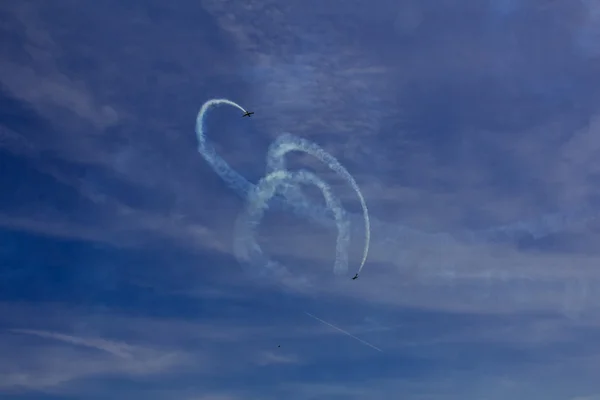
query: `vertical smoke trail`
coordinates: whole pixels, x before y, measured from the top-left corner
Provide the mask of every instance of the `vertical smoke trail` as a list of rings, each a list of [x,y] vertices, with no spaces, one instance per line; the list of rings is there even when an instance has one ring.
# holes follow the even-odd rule
[[[312,155],[328,166],[332,170],[347,180],[356,193],[362,206],[365,232],[365,243],[363,253],[363,257],[358,272],[360,273],[366,261],[368,255],[370,240],[370,224],[367,206],[361,191],[351,174],[332,156],[317,145],[304,139],[287,134],[283,134],[274,141],[269,148],[267,160],[267,173],[279,170],[286,170],[285,160],[285,156],[288,152],[295,151],[300,151]],[[289,184],[283,187],[283,194],[290,200],[300,201],[303,197],[297,187]]]
[[[255,239],[256,230],[268,206],[268,202],[275,194],[279,186],[283,184],[313,184],[320,189],[325,199],[328,208],[333,212],[338,230],[334,271],[335,275],[347,274],[348,266],[349,225],[345,217],[345,212],[340,202],[333,194],[330,188],[326,183],[310,172],[302,170],[293,172],[278,170],[261,179],[254,189],[250,192],[246,208],[240,215],[235,223],[234,252],[239,261],[250,263],[259,262],[274,274],[279,275],[286,270],[278,264],[266,259]]]
[[[382,350],[375,346],[351,334],[350,333],[327,322],[307,312],[305,312],[305,314],[318,321],[344,334],[370,347],[380,352],[384,352]]]

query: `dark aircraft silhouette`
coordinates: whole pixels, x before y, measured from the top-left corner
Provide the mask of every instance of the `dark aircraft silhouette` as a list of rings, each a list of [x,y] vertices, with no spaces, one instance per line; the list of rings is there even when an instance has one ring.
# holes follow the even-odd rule
[[[250,116],[255,113],[250,111],[245,111],[245,112],[242,116],[242,117],[246,117],[246,116],[250,117]]]
[[[358,272],[352,279],[352,280],[356,280],[358,277]]]

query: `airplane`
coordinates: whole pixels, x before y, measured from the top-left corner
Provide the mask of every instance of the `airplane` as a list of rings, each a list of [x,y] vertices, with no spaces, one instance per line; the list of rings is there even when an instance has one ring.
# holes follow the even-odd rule
[[[242,116],[242,117],[246,117],[246,116],[250,117],[250,116],[255,113],[250,111],[245,111],[245,112]]]
[[[352,280],[356,280],[358,277],[358,272],[352,279]]]

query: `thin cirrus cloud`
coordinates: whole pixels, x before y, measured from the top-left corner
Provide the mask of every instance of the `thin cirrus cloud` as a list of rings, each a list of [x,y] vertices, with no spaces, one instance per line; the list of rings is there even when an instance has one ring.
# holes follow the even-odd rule
[[[233,7],[220,1],[207,0],[171,5],[154,0],[141,5],[108,2],[83,6],[4,5],[6,28],[16,33],[0,51],[1,114],[0,151],[15,173],[2,175],[10,189],[1,202],[3,296],[0,383],[3,392],[20,390],[82,398],[91,393],[108,398],[260,399],[325,397],[387,399],[401,393],[432,398],[504,398],[594,399],[598,350],[597,160],[599,100],[593,2],[553,2],[493,1],[469,4],[418,1],[388,2],[251,1]],[[213,97],[226,97],[257,113],[250,120],[220,109],[208,118],[208,136],[222,156],[252,183],[264,175],[266,152],[273,140],[285,131],[312,140],[334,155],[354,175],[371,211],[373,239],[364,272],[357,281],[331,279],[336,235],[274,211],[263,219],[258,237],[267,256],[284,263],[299,280],[309,275],[315,284],[305,293],[277,285],[263,285],[258,267],[246,279],[232,256],[232,226],[245,201],[227,190],[198,153],[192,125],[201,103]],[[350,269],[358,266],[363,235],[358,203],[350,187],[311,159],[291,157],[290,167],[306,166],[331,185],[353,215]],[[382,355],[301,314],[305,310],[384,350]],[[15,177],[34,178],[35,184],[21,185]],[[111,378],[117,378],[127,389],[111,386]]]
[[[3,372],[0,386],[7,390],[22,389],[49,390],[79,379],[97,376],[123,375],[128,376],[143,376],[163,373],[174,367],[185,363],[185,357],[182,353],[170,352],[163,352],[97,338],[78,337],[61,333],[27,329],[12,329],[2,335],[4,343],[2,352],[8,356],[1,362],[0,368]],[[46,342],[31,342],[24,351],[15,352],[10,346],[23,346],[23,339],[11,337],[15,335],[21,335],[46,339]],[[97,354],[81,350],[84,348],[96,350]],[[64,347],[65,343],[74,347]]]

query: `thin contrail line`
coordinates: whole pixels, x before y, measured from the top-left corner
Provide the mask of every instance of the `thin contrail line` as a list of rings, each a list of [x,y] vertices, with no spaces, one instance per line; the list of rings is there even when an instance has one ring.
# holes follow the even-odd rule
[[[341,329],[307,312],[304,313],[307,314],[307,315],[324,324],[341,332],[350,337],[355,339],[360,342],[380,352],[384,352],[382,350],[371,344],[353,335],[348,332]]]

